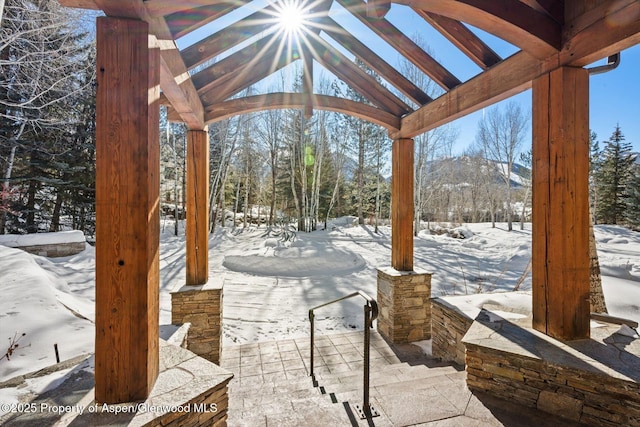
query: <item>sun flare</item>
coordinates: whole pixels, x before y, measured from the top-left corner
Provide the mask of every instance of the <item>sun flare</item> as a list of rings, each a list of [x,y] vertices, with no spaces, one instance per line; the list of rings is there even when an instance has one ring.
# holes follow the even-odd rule
[[[287,34],[299,33],[305,24],[306,14],[304,9],[301,3],[295,0],[285,0],[280,3],[280,7],[278,9],[278,23]]]

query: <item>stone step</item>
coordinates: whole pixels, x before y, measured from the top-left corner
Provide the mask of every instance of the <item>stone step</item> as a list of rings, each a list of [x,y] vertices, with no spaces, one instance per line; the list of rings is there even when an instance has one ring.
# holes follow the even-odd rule
[[[413,383],[423,383],[428,386],[441,381],[447,383],[452,381],[448,377],[453,375],[457,376],[461,375],[464,376],[464,373],[451,366],[436,367],[430,368],[423,365],[411,366],[402,364],[400,365],[392,365],[379,371],[370,373],[370,388],[386,386],[391,386],[408,382]],[[352,391],[362,390],[363,384],[363,377],[362,373],[359,373],[346,376],[340,376],[317,379],[318,387],[323,395],[332,393],[336,394],[354,392]]]
[[[294,380],[278,380],[250,388],[241,385],[231,386],[230,399],[230,426],[241,425],[249,425],[260,420],[253,419],[251,415],[265,410],[265,414],[273,416],[281,413],[298,414],[312,413],[317,411],[337,417],[345,417],[348,411],[355,412],[354,405],[361,405],[363,397],[363,381],[362,372],[349,372],[347,373],[325,374],[318,378],[314,388],[311,377]],[[378,368],[370,374],[370,399],[385,393],[406,394],[408,399],[414,391],[430,387],[440,382],[452,384],[452,379],[465,374],[452,366],[440,366],[430,367],[423,365],[411,366],[405,362]],[[333,420],[339,425],[350,425],[346,420]],[[345,412],[345,405],[350,408]]]

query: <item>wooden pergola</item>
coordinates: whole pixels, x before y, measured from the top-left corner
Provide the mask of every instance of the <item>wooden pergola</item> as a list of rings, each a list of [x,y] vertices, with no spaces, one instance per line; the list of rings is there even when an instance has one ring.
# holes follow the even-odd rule
[[[273,108],[302,108],[308,117],[316,108],[337,111],[362,118],[386,127],[392,139],[392,267],[400,271],[413,270],[413,137],[530,88],[533,98],[533,327],[556,338],[569,340],[589,337],[588,143],[589,80],[586,66],[640,42],[640,2],[636,0],[400,0],[393,3],[406,5],[444,36],[483,70],[469,81],[461,81],[384,18],[391,5],[390,0],[336,0],[339,4],[437,83],[445,93],[434,100],[345,28],[335,22],[328,12],[333,1],[321,0],[310,3],[306,43],[292,44],[275,28],[274,7],[269,5],[183,49],[177,47],[176,40],[245,5],[248,0],[59,0],[63,6],[101,10],[107,15],[97,20],[97,102],[96,401],[113,403],[144,399],[150,393],[158,373],[158,241],[159,169],[158,120],[160,103],[170,106],[170,117],[188,125],[187,285],[199,285],[208,281],[208,124],[238,114]],[[242,98],[238,93],[296,60],[303,63],[304,84],[301,93],[271,93]],[[317,62],[367,98],[368,104],[313,93],[313,62]],[[465,24],[484,30],[522,49],[503,60]],[[375,81],[344,55],[344,49],[364,62],[413,103],[408,105],[386,86]],[[251,39],[251,43],[214,63],[215,58]]]

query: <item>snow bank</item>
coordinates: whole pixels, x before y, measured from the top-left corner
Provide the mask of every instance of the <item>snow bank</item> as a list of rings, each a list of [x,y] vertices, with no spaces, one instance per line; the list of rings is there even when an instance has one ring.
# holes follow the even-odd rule
[[[0,235],[0,244],[9,247],[18,247],[33,246],[53,244],[76,243],[81,243],[86,241],[83,231],[73,230],[73,231],[69,231],[46,233],[40,233],[20,235]]]
[[[75,311],[92,304],[84,299],[75,298],[64,280],[46,271],[35,262],[37,258],[20,250],[0,246],[0,286],[3,296],[0,300],[0,342],[4,343],[0,349],[0,357],[5,353],[14,336],[21,337],[10,360],[0,360],[0,381],[5,380],[17,375],[34,371],[56,363],[54,348],[54,344],[58,344],[60,356],[63,360],[94,351],[94,324]]]

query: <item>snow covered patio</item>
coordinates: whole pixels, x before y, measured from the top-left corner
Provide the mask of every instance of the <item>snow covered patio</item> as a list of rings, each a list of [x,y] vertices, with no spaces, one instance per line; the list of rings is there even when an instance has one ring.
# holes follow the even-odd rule
[[[274,380],[279,379],[282,390],[286,379],[295,388],[303,386],[315,399],[320,392],[305,375],[309,334],[307,308],[359,289],[375,295],[376,267],[389,258],[389,228],[383,227],[380,234],[375,234],[367,227],[354,226],[352,219],[342,218],[330,224],[330,230],[299,234],[295,242],[282,242],[265,235],[265,229],[219,230],[210,242],[210,265],[212,277],[225,277],[222,367],[234,374],[230,389],[230,425],[245,416],[269,419],[280,415],[268,412],[277,405],[265,400],[263,406],[243,387],[242,378],[254,371],[246,382],[261,381],[260,390],[268,390]],[[8,314],[0,320],[2,336],[18,331],[27,333],[10,362],[1,364],[2,381],[16,377],[20,385],[4,383],[0,386],[0,403],[30,402],[48,392],[67,377],[69,365],[54,365],[53,343],[58,342],[63,360],[82,354],[93,353],[94,304],[93,277],[94,251],[89,245],[84,252],[73,257],[49,259],[0,246],[0,269],[6,272],[5,298],[0,301],[0,312]],[[416,257],[422,267],[434,272],[431,294],[451,302],[474,319],[484,306],[503,304],[501,318],[530,304],[530,291],[516,294],[509,292],[526,266],[531,249],[531,233],[529,225],[522,231],[506,232],[503,223],[493,230],[490,224],[472,224],[456,230],[466,235],[464,239],[423,232],[415,239]],[[640,300],[640,236],[620,227],[597,226],[595,231],[603,277],[604,290],[611,315],[640,320],[636,302]],[[170,293],[184,278],[184,236],[175,237],[167,233],[161,237],[161,266],[160,316],[162,324],[171,323]],[[326,375],[326,393],[316,405],[326,405],[333,413],[340,404],[332,404],[330,393],[342,392],[329,384],[349,385],[351,391],[358,390],[349,401],[359,403],[361,399],[361,378],[356,354],[362,346],[357,345],[332,358],[347,363],[330,363],[336,372],[322,372],[323,353],[331,357],[330,350],[319,350],[316,355],[321,375]],[[319,313],[316,325],[319,346],[336,336],[353,332],[356,342],[362,335],[362,306],[350,300]],[[372,398],[377,399],[380,392],[390,392],[396,387],[378,381],[380,366],[380,357],[373,359]],[[476,402],[467,408],[481,409],[464,385],[464,374],[451,367],[444,377],[456,377],[461,397]],[[415,393],[440,385],[439,380],[417,377],[410,385]],[[536,425],[557,425],[557,417],[523,412],[542,422]],[[262,354],[283,346],[279,354],[282,369],[275,370],[279,360],[262,359]],[[57,372],[38,377],[28,373],[52,365]],[[246,358],[238,371],[236,354],[243,349],[255,359]],[[490,411],[496,415],[504,403],[482,397],[481,403],[495,402]],[[427,405],[429,392],[421,392],[424,401],[408,400],[418,408]],[[296,345],[297,361],[285,362],[293,356],[292,343]],[[532,285],[528,277],[521,288],[528,290]],[[387,362],[397,364],[397,360],[387,352]],[[298,397],[277,404],[289,406]],[[452,412],[438,416],[461,417]],[[468,419],[470,425],[486,425]],[[617,326],[605,336],[609,336],[621,327]],[[393,353],[402,363],[408,360]],[[433,373],[433,359],[427,363]],[[505,415],[495,416],[506,423]],[[339,337],[333,347],[341,347]],[[242,366],[254,365],[243,372]],[[261,351],[258,364],[256,349]],[[340,267],[335,274],[331,266]],[[635,345],[625,347],[632,352]],[[161,327],[160,336],[167,336]]]

